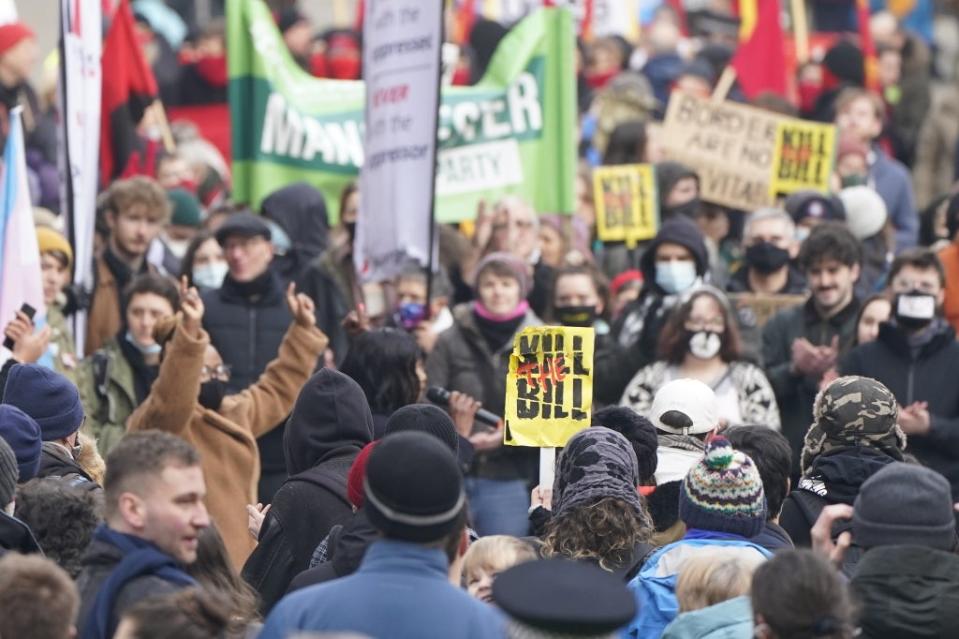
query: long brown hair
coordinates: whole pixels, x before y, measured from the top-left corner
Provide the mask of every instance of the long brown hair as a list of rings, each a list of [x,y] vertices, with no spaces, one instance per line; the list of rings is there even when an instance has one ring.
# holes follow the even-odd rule
[[[197,560],[187,568],[189,573],[201,586],[224,594],[231,604],[230,617],[232,622],[242,627],[259,620],[259,601],[257,593],[241,578],[231,564],[223,539],[213,523],[201,531],[198,539]]]
[[[726,328],[721,336],[720,358],[727,363],[742,359],[742,343],[735,317],[727,300],[720,291],[710,288],[703,288],[695,291],[673,311],[664,325],[660,335],[658,350],[659,358],[677,366],[682,363],[688,350],[688,339],[685,325],[689,318],[695,301],[700,297],[709,296],[713,298],[720,308]]]

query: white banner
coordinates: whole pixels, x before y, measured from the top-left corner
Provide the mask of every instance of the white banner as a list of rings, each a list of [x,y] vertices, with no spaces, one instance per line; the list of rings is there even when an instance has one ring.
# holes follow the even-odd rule
[[[101,3],[96,1],[60,0],[61,27],[59,100],[61,150],[61,206],[67,221],[67,232],[74,251],[74,283],[85,290],[92,291],[94,283],[93,266],[93,245],[98,179],[101,100],[101,72],[102,30]],[[86,328],[86,312],[77,312],[74,318],[74,334],[78,355],[83,357]]]
[[[436,135],[438,114],[443,7],[443,0],[369,0],[366,5],[363,42],[363,76],[366,82],[365,129],[365,160],[360,175],[360,209],[354,253],[357,271],[363,281],[380,281],[394,277],[411,258],[426,267],[430,260],[436,163]]]

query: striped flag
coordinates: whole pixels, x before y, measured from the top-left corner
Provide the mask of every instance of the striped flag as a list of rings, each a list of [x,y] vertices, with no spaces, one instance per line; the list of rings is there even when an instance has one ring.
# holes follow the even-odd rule
[[[36,321],[42,321],[45,316],[39,250],[33,220],[32,208],[27,180],[24,140],[21,117],[22,107],[17,106],[10,113],[10,130],[4,152],[2,174],[0,178],[0,323],[4,326],[15,317],[16,312],[25,302],[36,309]],[[3,348],[0,354],[0,363],[9,358],[10,352]]]

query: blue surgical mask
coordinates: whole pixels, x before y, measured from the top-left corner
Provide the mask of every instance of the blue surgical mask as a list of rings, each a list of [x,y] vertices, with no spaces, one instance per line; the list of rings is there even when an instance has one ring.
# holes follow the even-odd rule
[[[125,336],[126,340],[145,356],[156,355],[160,354],[162,348],[158,343],[154,343],[148,346],[144,346],[138,343],[130,331],[127,331]]]
[[[668,294],[675,294],[680,293],[690,288],[695,283],[697,276],[695,264],[691,261],[665,261],[661,262],[656,262],[656,269],[655,278],[656,284],[660,287]]]
[[[228,264],[224,261],[211,262],[211,263],[194,267],[192,273],[192,278],[195,285],[207,289],[219,289],[228,271]]]

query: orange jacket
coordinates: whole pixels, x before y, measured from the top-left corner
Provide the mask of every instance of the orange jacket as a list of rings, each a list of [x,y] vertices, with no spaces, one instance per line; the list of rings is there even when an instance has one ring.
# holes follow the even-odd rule
[[[959,334],[959,244],[952,243],[937,253],[945,270],[946,278],[945,294],[943,308],[945,318]]]

